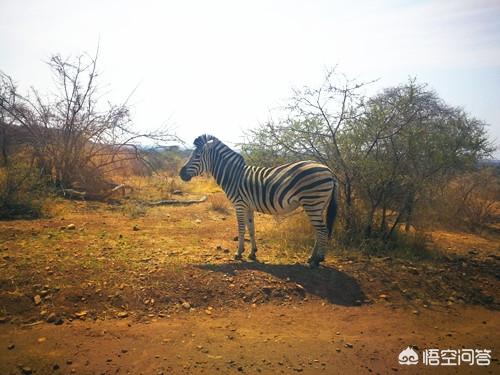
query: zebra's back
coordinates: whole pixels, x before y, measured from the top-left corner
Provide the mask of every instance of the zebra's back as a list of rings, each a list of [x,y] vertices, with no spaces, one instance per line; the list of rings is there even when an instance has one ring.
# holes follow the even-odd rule
[[[260,212],[275,214],[282,214],[287,213],[295,209],[300,205],[305,207],[310,206],[313,210],[315,205],[330,199],[331,194],[335,184],[335,180],[330,169],[324,165],[311,161],[302,161],[291,163],[272,168],[245,166],[240,186],[240,197],[253,209]],[[324,205],[317,209],[323,209]]]

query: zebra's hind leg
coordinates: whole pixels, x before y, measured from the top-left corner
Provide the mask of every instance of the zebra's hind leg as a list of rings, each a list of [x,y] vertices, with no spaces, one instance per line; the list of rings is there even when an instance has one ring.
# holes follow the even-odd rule
[[[309,217],[312,224],[315,230],[316,235],[316,239],[314,247],[310,257],[309,256],[308,262],[311,268],[315,268],[318,267],[320,262],[324,261],[324,257],[325,251],[327,245],[328,237],[328,231],[321,214],[322,210],[317,208],[317,206],[309,205],[304,205],[304,209]]]
[[[324,255],[327,243],[328,235],[327,231],[326,226],[322,225],[323,226],[315,226],[316,232],[316,238],[315,245],[312,252],[310,258],[309,256],[308,262],[311,268],[315,268],[318,267],[320,262],[324,261],[325,258]]]
[[[247,214],[247,227],[249,232],[251,243],[251,252],[248,257],[250,259],[255,261],[256,259],[257,246],[256,245],[255,234],[254,213],[252,210],[249,210]]]
[[[242,255],[244,251],[244,241],[245,229],[247,217],[247,212],[246,208],[238,205],[235,206],[236,211],[238,230],[238,249],[234,257],[235,260],[242,260]]]

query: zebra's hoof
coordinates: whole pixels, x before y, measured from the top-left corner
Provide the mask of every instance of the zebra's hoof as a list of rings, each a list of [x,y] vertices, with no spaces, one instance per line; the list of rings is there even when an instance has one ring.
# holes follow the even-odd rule
[[[314,261],[309,261],[308,264],[310,269],[315,269],[319,267],[320,262],[316,260],[312,260]]]
[[[314,268],[318,268],[320,263],[323,261],[324,261],[324,257],[320,256],[321,257],[310,257],[308,260],[309,268],[314,269]]]
[[[248,259],[253,260],[251,261],[256,261],[257,259],[256,254],[254,253],[250,253],[248,257]]]
[[[234,259],[235,260],[242,260],[242,255],[240,254],[235,254]]]

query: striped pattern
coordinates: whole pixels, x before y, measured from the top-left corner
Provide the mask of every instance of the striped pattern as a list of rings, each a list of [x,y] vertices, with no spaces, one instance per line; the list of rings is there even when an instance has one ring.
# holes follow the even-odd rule
[[[316,232],[316,242],[309,261],[311,266],[317,266],[324,258],[325,249],[332,230],[337,208],[336,195],[337,184],[330,169],[324,165],[311,161],[301,161],[287,164],[272,168],[259,167],[246,165],[241,155],[237,153],[213,136],[204,135],[197,138],[194,143],[196,147],[187,163],[183,167],[180,172],[181,178],[186,181],[203,173],[210,173],[221,187],[235,207],[238,224],[239,240],[239,246],[235,258],[241,259],[244,248],[244,239],[245,229],[248,228],[250,236],[252,249],[249,258],[256,259],[257,246],[255,242],[254,211],[275,215],[289,213],[301,205],[308,216]]]

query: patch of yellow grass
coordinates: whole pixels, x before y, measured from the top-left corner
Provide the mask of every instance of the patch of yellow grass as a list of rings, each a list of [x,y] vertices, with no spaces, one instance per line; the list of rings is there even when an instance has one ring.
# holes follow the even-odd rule
[[[210,209],[217,212],[224,214],[229,214],[231,208],[231,204],[229,200],[227,198],[224,193],[215,193],[217,194],[212,194],[208,199]]]
[[[261,238],[272,247],[277,249],[278,253],[287,256],[297,253],[309,252],[314,245],[314,241],[315,237],[313,229],[306,214],[299,209],[293,213],[285,217],[275,217],[268,215],[259,215],[259,221],[255,224]]]

